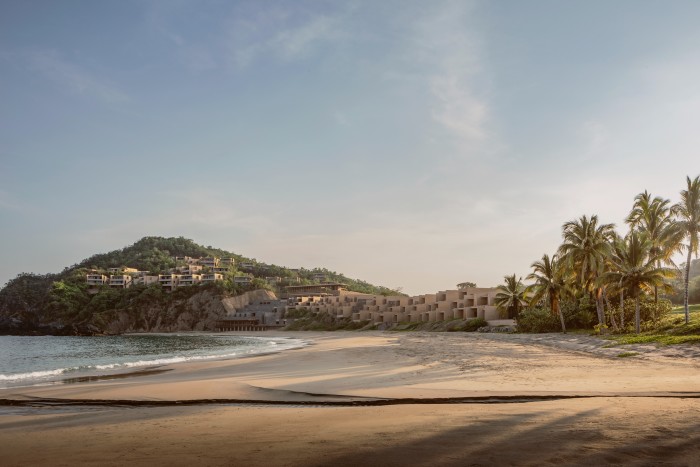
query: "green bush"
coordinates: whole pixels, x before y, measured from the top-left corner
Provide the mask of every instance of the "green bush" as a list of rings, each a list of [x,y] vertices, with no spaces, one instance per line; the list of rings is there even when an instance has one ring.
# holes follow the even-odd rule
[[[520,312],[516,318],[517,328],[518,332],[533,333],[557,332],[561,330],[561,325],[558,316],[552,314],[549,309],[536,308],[534,309],[527,309]]]
[[[463,327],[463,331],[468,332],[475,332],[480,328],[488,325],[487,321],[482,318],[476,318],[467,320]]]
[[[640,297],[640,320],[643,329],[648,330],[656,328],[664,318],[672,312],[672,305],[669,299],[659,299],[655,305],[653,297]],[[624,300],[624,317],[625,327],[629,328],[634,326],[635,318],[635,299],[629,298]],[[614,315],[619,326],[620,322],[620,309],[618,301],[618,306],[613,307],[611,311]]]

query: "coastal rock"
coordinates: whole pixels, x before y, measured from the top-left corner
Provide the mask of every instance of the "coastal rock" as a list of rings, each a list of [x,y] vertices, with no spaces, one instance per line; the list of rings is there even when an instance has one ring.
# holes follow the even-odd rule
[[[263,289],[246,292],[237,296],[224,298],[220,301],[225,309],[227,317],[235,314],[237,310],[241,309],[253,302],[258,301],[277,300],[276,295],[271,291]]]

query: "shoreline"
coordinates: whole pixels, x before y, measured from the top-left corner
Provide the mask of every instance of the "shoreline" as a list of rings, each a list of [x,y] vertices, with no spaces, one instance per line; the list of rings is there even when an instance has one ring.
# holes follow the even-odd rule
[[[608,341],[594,336],[551,334],[503,334],[367,331],[363,332],[339,331],[334,332],[280,331],[280,335],[270,336],[269,332],[232,332],[216,334],[242,337],[298,340],[296,347],[231,356],[214,357],[107,370],[92,370],[87,374],[64,377],[55,381],[0,388],[0,400],[12,399],[13,394],[52,399],[51,394],[78,401],[74,394],[88,395],[85,400],[96,399],[95,395],[107,393],[119,400],[172,400],[269,401],[289,397],[285,392],[331,397],[342,396],[382,399],[455,399],[496,395],[500,397],[571,396],[591,397],[599,394],[609,397],[635,393],[648,394],[679,392],[700,393],[700,377],[664,389],[646,383],[641,390],[631,391],[628,379],[634,375],[617,375],[617,386],[609,384],[585,391],[563,384],[533,384],[527,374],[512,374],[510,387],[505,391],[502,383],[491,376],[484,381],[474,380],[475,369],[488,369],[503,374],[513,370],[515,362],[531,358],[533,354],[549,360],[544,376],[554,379],[561,376],[582,378],[569,370],[576,364],[596,367],[598,359],[609,360],[612,367],[646,369],[644,375],[653,376],[650,368],[679,376],[678,366],[694,370],[700,375],[700,346],[657,347],[649,344],[610,348]],[[282,369],[297,368],[299,372],[337,371],[337,366],[353,358],[352,353],[367,354],[374,352],[372,364],[378,369],[374,384],[356,385],[357,394],[349,394],[351,385],[338,389],[332,385],[309,382],[298,391],[299,384],[290,386],[287,378],[277,376]],[[193,387],[201,381],[213,381],[226,387],[226,391],[209,386],[206,392]],[[274,384],[251,384],[251,375],[259,372],[269,373],[265,380]],[[160,386],[174,389],[170,397],[153,396]],[[478,347],[501,347],[498,355],[484,354]],[[474,346],[472,354],[460,353],[459,347]],[[634,350],[633,358],[619,358],[619,354]],[[306,356],[300,360],[292,351],[296,351]],[[530,348],[528,354],[520,354],[526,346]],[[301,396],[295,395],[290,401],[298,402]],[[380,361],[381,354],[391,361]],[[552,355],[557,355],[559,363],[552,360]],[[534,362],[541,372],[542,364]],[[341,371],[338,376],[349,377]],[[109,382],[121,381],[118,386]],[[444,384],[434,383],[446,379]]]
[[[590,465],[641,464],[695,465],[700,455],[699,417],[700,413],[700,364],[695,357],[668,355],[664,348],[631,358],[617,358],[605,344],[583,336],[535,338],[471,333],[295,332],[281,335],[312,341],[308,347],[248,358],[164,365],[157,374],[50,386],[0,390],[0,440],[7,465],[161,465],[337,465]]]
[[[131,359],[108,361],[90,365],[68,361],[60,367],[0,375],[0,390],[71,384],[81,382],[117,379],[153,374],[150,370],[182,363],[240,359],[281,352],[306,347],[310,343],[303,339],[264,335],[253,336],[242,334],[228,334],[229,337],[255,340],[272,344],[266,348],[241,348],[234,346],[225,351],[230,353],[214,353],[207,355],[177,351],[170,355],[158,354],[133,355]],[[192,331],[173,333],[139,333],[123,334],[124,337],[176,337],[191,336],[227,337],[227,334],[215,332]],[[35,336],[12,336],[17,337],[37,337]],[[60,336],[69,338],[73,336]]]

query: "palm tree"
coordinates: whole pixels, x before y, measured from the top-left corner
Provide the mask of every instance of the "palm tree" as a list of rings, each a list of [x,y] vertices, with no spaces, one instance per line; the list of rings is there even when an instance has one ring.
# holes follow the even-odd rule
[[[653,243],[647,233],[633,230],[622,240],[618,240],[610,258],[612,268],[602,276],[601,280],[610,283],[617,283],[620,289],[627,289],[635,300],[635,332],[640,333],[640,317],[639,302],[641,291],[650,290],[660,287],[671,289],[666,280],[673,277],[673,270],[658,266],[661,257],[661,253],[653,254]]]
[[[681,201],[673,206],[673,211],[677,218],[678,226],[689,240],[688,249],[688,254],[685,269],[684,297],[685,319],[687,325],[689,322],[689,315],[688,296],[690,265],[693,253],[698,254],[700,230],[700,175],[691,181],[689,175],[687,178],[687,189],[680,192],[681,196]]]
[[[646,190],[635,197],[634,205],[626,221],[631,227],[645,233],[652,244],[650,254],[660,257],[656,267],[661,267],[662,263],[672,263],[672,256],[680,251],[682,247],[683,232],[677,223],[673,220],[670,200],[659,197],[653,197]],[[654,288],[654,302],[658,304],[658,288]]]
[[[532,306],[546,297],[549,302],[551,312],[559,317],[562,328],[562,332],[566,333],[566,329],[563,315],[560,306],[560,296],[568,290],[565,278],[565,269],[555,253],[551,258],[545,253],[541,259],[530,264],[534,271],[526,277],[527,280],[535,280],[534,284],[530,285],[526,290],[529,295],[530,306]]]
[[[561,260],[566,262],[576,275],[581,286],[595,296],[598,319],[601,326],[605,325],[605,317],[603,311],[602,287],[596,285],[596,280],[602,273],[604,269],[606,258],[609,254],[611,249],[610,241],[614,236],[614,224],[598,224],[598,218],[595,214],[589,218],[584,215],[578,219],[564,223],[562,228],[563,242],[558,251]]]
[[[505,283],[496,287],[498,291],[495,297],[495,304],[498,308],[509,310],[509,317],[517,317],[520,311],[520,308],[526,304],[525,295],[525,288],[520,279],[516,279],[515,274],[508,276],[504,276]],[[512,310],[512,315],[510,312]]]

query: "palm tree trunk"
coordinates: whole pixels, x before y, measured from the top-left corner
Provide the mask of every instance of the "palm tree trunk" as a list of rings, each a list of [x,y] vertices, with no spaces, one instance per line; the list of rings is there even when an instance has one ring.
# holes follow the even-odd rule
[[[658,286],[655,285],[654,288],[654,298],[655,310],[658,309]],[[657,268],[661,268],[661,262],[659,259],[657,262]]]
[[[614,316],[613,308],[611,306],[606,293],[605,289],[603,289],[603,296],[606,306],[607,304],[608,309],[610,312],[610,317],[612,326],[614,331],[617,332],[619,331]]]
[[[560,307],[558,297],[553,297],[552,300],[552,307],[558,315],[559,317],[563,333],[566,333],[565,321]]]
[[[691,237],[690,243],[688,249],[688,256],[686,264],[685,276],[684,293],[684,302],[685,320],[685,324],[689,324],[689,306],[688,302],[689,294],[689,281],[690,265],[692,257],[692,246],[693,242]]]
[[[624,331],[625,326],[624,319],[624,289],[621,289],[620,294],[620,299],[621,327]]]
[[[640,332],[640,311],[639,296],[639,292],[637,291],[635,299],[635,330],[638,335]]]
[[[605,318],[603,310],[602,297],[601,288],[598,288],[596,292],[596,298],[595,296],[596,304],[596,309],[598,316],[599,323],[601,327],[601,333],[603,327],[605,324]]]

